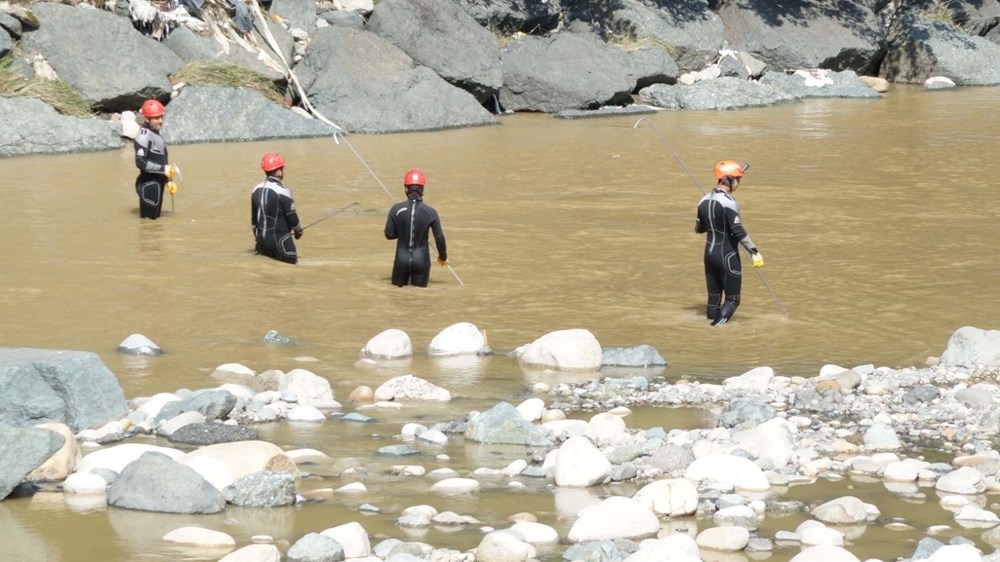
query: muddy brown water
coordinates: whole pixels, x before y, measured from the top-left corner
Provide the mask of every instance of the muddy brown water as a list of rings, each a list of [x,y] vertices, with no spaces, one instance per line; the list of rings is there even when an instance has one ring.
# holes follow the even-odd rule
[[[529,480],[522,491],[489,480],[475,498],[431,495],[428,479],[403,479],[383,472],[392,461],[372,459],[377,447],[398,442],[399,427],[408,420],[431,424],[504,400],[518,403],[534,382],[583,381],[589,376],[522,370],[506,353],[554,329],[589,328],[604,346],[654,345],[671,364],[655,375],[718,379],[764,364],[785,375],[815,375],[823,364],[909,366],[942,352],[951,333],[963,324],[997,329],[1000,215],[999,88],[930,92],[899,86],[881,100],[814,100],[738,112],[670,112],[648,116],[694,175],[697,186],[646,124],[634,130],[635,117],[566,121],[543,115],[505,115],[497,127],[349,138],[364,164],[347,147],[326,139],[170,147],[171,160],[181,166],[184,182],[158,222],[138,219],[131,147],[106,153],[24,157],[0,161],[0,206],[5,209],[0,246],[0,346],[95,350],[118,377],[128,398],[216,384],[208,375],[220,363],[239,362],[255,370],[305,368],[329,379],[341,400],[358,384],[376,386],[393,375],[412,373],[449,389],[456,397],[449,406],[374,413],[376,424],[262,425],[262,435],[285,447],[313,447],[340,460],[333,467],[308,467],[303,489],[341,486],[355,478],[338,476],[353,461],[367,468],[368,493],[299,507],[192,517],[131,512],[50,493],[0,502],[0,540],[12,560],[215,560],[223,555],[166,547],[159,538],[177,525],[196,523],[232,533],[242,545],[255,533],[291,542],[305,534],[357,519],[373,534],[461,549],[474,547],[481,535],[477,529],[408,531],[392,524],[402,507],[422,503],[472,516],[500,528],[509,514],[527,510],[566,533],[578,508],[608,493],[630,493],[629,485],[558,491]],[[750,161],[747,179],[737,193],[745,223],[767,261],[762,273],[789,314],[784,315],[758,275],[746,271],[742,306],[731,324],[711,329],[703,318],[702,237],[693,232],[694,210],[717,159]],[[394,288],[388,282],[394,245],[381,235],[390,199],[403,198],[399,178],[412,166],[427,174],[426,201],[441,213],[455,274],[435,265],[429,289]],[[305,224],[357,201],[361,210],[318,223],[299,241],[300,265],[290,266],[252,255],[248,191],[260,180],[259,159],[267,151],[281,151],[288,163],[286,178]],[[904,502],[882,485],[844,481],[793,487],[788,494],[813,503],[852,493],[911,523],[913,531],[888,531],[881,522],[863,529],[848,546],[862,558],[908,556],[931,523],[955,524],[930,489],[924,502]],[[406,463],[468,471],[481,465],[499,469],[525,453],[519,448],[481,446],[456,440]],[[437,331],[464,320],[483,328],[496,355],[483,358],[429,358],[423,350]],[[359,348],[387,327],[403,329],[417,350],[412,359],[372,369],[356,365]],[[632,427],[705,427],[713,422],[703,411],[646,409],[625,420]],[[117,343],[136,331],[154,339],[167,353],[159,358],[136,358],[115,354]],[[271,328],[299,342],[296,346],[262,345],[259,340]],[[764,535],[795,527],[798,518],[765,520]],[[786,562],[798,549],[782,547],[768,560]],[[381,507],[379,515],[359,513],[362,502]],[[564,546],[540,554],[557,561]],[[976,539],[979,531],[954,530]]]

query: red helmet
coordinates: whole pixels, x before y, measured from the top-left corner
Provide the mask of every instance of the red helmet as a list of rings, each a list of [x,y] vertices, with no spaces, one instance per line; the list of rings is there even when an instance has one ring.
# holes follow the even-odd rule
[[[728,176],[738,178],[742,177],[744,174],[744,166],[735,161],[728,160],[719,162],[715,165],[714,172],[716,179],[722,179]]]
[[[150,118],[161,117],[165,114],[165,109],[162,103],[155,99],[148,99],[141,105],[141,114],[148,119]]]
[[[418,169],[412,169],[406,173],[404,177],[403,184],[404,186],[408,186],[415,185],[423,187],[426,181],[423,172]]]
[[[277,153],[268,153],[263,156],[261,163],[261,167],[264,172],[269,173],[285,166],[285,162],[282,156]]]

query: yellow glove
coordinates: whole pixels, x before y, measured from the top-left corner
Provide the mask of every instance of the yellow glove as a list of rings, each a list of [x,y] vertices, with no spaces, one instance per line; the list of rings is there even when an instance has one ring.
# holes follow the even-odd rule
[[[755,268],[762,268],[764,265],[764,261],[762,256],[759,252],[752,254],[752,263]]]
[[[176,193],[177,191],[177,186],[174,182],[170,181],[168,181],[166,185],[166,188],[168,192],[172,195]]]
[[[447,259],[443,259],[439,257],[438,258],[437,260],[440,266],[444,266],[448,263]]]
[[[175,165],[171,164],[167,164],[165,167],[164,174],[168,180],[172,180],[175,175],[179,173],[179,169]]]

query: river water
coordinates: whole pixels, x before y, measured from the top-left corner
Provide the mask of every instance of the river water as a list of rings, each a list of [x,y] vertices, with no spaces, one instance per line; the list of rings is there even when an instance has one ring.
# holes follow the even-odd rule
[[[530,114],[503,116],[499,126],[423,133],[349,137],[349,145],[322,139],[170,147],[170,156],[184,172],[179,191],[158,222],[138,219],[132,147],[104,153],[25,157],[0,161],[0,204],[5,210],[0,273],[0,346],[95,350],[116,375],[128,398],[217,384],[208,375],[220,364],[238,362],[256,370],[306,368],[328,379],[342,402],[359,383],[374,387],[393,376],[410,373],[448,388],[456,398],[450,406],[375,413],[375,425],[261,426],[264,436],[285,447],[311,447],[368,466],[368,494],[318,505],[195,518],[138,513],[72,502],[50,493],[0,503],[0,537],[25,536],[23,560],[103,560],[216,559],[222,555],[173,550],[158,541],[165,532],[188,521],[225,530],[243,541],[257,533],[287,540],[357,519],[371,532],[462,549],[478,544],[479,530],[410,534],[392,525],[401,508],[422,502],[470,515],[499,528],[509,514],[528,510],[565,532],[579,506],[622,488],[552,491],[535,482],[525,494],[497,482],[475,498],[432,498],[428,482],[384,475],[370,454],[395,441],[401,424],[416,419],[430,425],[505,400],[518,403],[534,383],[585,380],[593,375],[524,371],[506,353],[555,329],[588,328],[604,346],[654,345],[670,364],[656,376],[719,379],[767,364],[779,374],[813,376],[823,364],[915,366],[942,352],[952,331],[963,325],[997,329],[1000,190],[997,186],[1000,88],[939,92],[898,86],[881,100],[811,100],[739,112],[659,112],[635,129],[636,117],[569,120]],[[693,232],[695,208],[720,158],[752,163],[737,196],[747,228],[767,261],[761,276],[746,270],[741,308],[730,324],[713,329],[704,318],[703,237]],[[394,245],[382,237],[386,209],[402,197],[401,176],[415,166],[427,174],[425,200],[442,215],[453,272],[435,265],[428,289],[397,288],[388,283]],[[248,191],[260,180],[259,157],[271,150],[285,155],[286,177],[305,225],[355,202],[360,208],[311,226],[298,244],[301,261],[296,267],[252,255]],[[952,521],[933,499],[900,508],[898,515],[917,522],[910,533],[871,527],[850,548],[862,556],[908,556],[930,522]],[[431,359],[423,351],[436,332],[465,320],[485,330],[496,355],[487,358]],[[371,337],[388,328],[401,328],[411,336],[416,354],[408,361],[372,368],[356,364],[359,350]],[[502,467],[525,451],[461,443],[445,446],[453,468]],[[836,482],[796,488],[797,497],[820,501],[848,493],[900,503],[879,484]],[[656,410],[625,419],[630,427],[703,427],[713,423],[703,412]],[[135,358],[114,353],[119,341],[141,332],[166,350],[160,358]],[[349,481],[333,470],[303,481],[303,488],[339,486]],[[300,343],[294,346],[263,345],[259,339],[272,328]],[[379,515],[358,514],[361,502],[382,507]],[[782,548],[768,560],[786,562],[796,550]],[[437,468],[432,451],[419,463]]]

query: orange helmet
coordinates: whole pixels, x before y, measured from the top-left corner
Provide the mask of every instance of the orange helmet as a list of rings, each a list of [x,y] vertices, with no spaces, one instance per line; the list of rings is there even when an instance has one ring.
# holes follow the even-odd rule
[[[404,175],[403,185],[406,186],[416,185],[421,187],[425,186],[426,181],[423,172],[418,169],[412,169]]]
[[[141,105],[141,114],[148,119],[150,118],[161,117],[165,114],[165,109],[162,103],[155,99],[148,99]]]
[[[719,162],[715,165],[714,174],[716,179],[722,179],[728,176],[738,178],[743,177],[745,167],[737,162],[729,160]]]
[[[261,167],[264,172],[269,173],[285,166],[285,162],[282,156],[277,153],[267,153],[262,158],[261,163]]]

